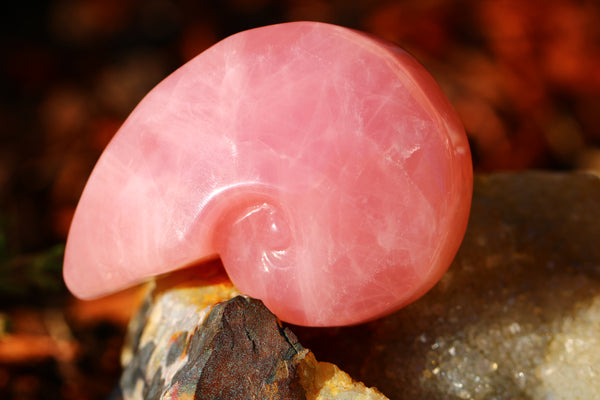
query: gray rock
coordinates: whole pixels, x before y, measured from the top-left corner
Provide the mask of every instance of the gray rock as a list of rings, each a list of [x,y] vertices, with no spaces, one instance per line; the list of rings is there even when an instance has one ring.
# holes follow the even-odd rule
[[[332,364],[317,361],[312,353],[301,345],[290,329],[282,326],[275,316],[258,300],[240,296],[222,272],[218,261],[195,268],[189,268],[175,273],[147,286],[144,304],[130,323],[128,335],[122,354],[123,371],[118,389],[113,396],[113,400],[184,399],[207,400],[225,399],[236,400],[256,399],[344,400],[386,400],[384,396],[376,390],[355,382],[345,373]]]
[[[275,316],[267,310],[260,301],[240,296],[230,300],[220,303],[210,309],[205,318],[200,319],[193,330],[179,329],[185,323],[173,324],[173,332],[169,335],[167,345],[155,340],[138,341],[137,348],[132,349],[135,355],[126,365],[121,381],[121,388],[127,398],[159,399],[185,396],[196,399],[245,399],[252,398],[275,399],[306,399],[297,370],[298,357],[304,350],[295,337],[288,329],[280,326]],[[160,317],[164,321],[173,321],[168,314]],[[157,358],[157,345],[165,350]],[[152,313],[145,327],[152,326]],[[161,339],[164,335],[152,335],[154,339]],[[177,310],[176,305],[169,310]]]
[[[293,328],[302,343],[323,360],[333,362],[367,385],[376,387],[392,399],[600,399],[600,180],[592,175],[530,172],[517,174],[501,174],[477,177],[469,226],[463,243],[452,266],[437,286],[421,299],[393,315],[366,325],[341,329],[313,330],[302,328]]]

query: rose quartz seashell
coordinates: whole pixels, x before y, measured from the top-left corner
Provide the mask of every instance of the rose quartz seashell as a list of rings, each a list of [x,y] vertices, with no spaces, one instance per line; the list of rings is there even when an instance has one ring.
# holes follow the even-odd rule
[[[92,298],[129,286],[156,275],[220,256],[230,278],[242,293],[258,298],[282,320],[301,325],[328,326],[353,324],[371,320],[396,310],[420,297],[437,282],[452,261],[466,229],[472,191],[472,171],[469,148],[462,125],[434,79],[408,53],[393,45],[357,31],[323,23],[295,22],[258,28],[236,34],[216,44],[180,68],[151,91],[129,117],[108,146],[91,175],[74,216],[66,248],[64,275],[67,286],[77,297]]]

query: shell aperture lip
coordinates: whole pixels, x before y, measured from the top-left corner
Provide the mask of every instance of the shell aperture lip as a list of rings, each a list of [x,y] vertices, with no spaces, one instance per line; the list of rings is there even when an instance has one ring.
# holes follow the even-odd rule
[[[366,34],[338,26],[313,22],[294,22],[253,29],[226,38],[175,71],[146,96],[121,127],[97,163],[77,207],[68,238],[64,269],[65,282],[72,292],[83,299],[96,297],[219,254],[233,283],[244,293],[260,299],[282,320],[302,325],[327,326],[355,324],[377,318],[412,302],[434,285],[450,265],[465,232],[472,190],[472,171],[469,147],[461,123],[436,82],[412,56],[393,45]]]

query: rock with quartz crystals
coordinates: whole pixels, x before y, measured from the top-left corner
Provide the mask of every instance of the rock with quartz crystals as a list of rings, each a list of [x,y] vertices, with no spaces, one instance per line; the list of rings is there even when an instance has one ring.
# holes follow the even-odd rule
[[[386,400],[379,392],[356,382],[334,365],[316,361],[312,353],[303,347],[289,329],[282,326],[276,318],[260,301],[240,296],[223,275],[206,276],[206,270],[193,269],[165,278],[149,289],[144,305],[130,324],[129,336],[122,357],[124,370],[120,383],[120,394],[126,400],[167,399],[210,399],[353,400]],[[214,271],[217,263],[212,263],[208,266]]]
[[[304,345],[310,347],[319,358],[335,363],[368,385],[374,385],[392,399],[533,399],[537,400],[598,399],[600,394],[600,182],[597,177],[581,174],[532,173],[482,176],[475,180],[473,206],[465,239],[452,266],[437,286],[417,302],[386,318],[358,327],[319,331],[298,328],[293,329]]]
[[[436,283],[448,267],[460,244],[467,223],[472,187],[470,151],[462,125],[437,83],[413,57],[393,44],[347,28],[315,22],[294,22],[249,30],[226,38],[186,64],[153,89],[133,112],[102,155],[82,195],[71,226],[65,254],[64,274],[66,284],[75,295],[89,299],[219,255],[233,283],[245,294],[259,299],[282,320],[310,326],[335,326],[363,322],[390,313],[420,297]]]
[[[347,328],[323,329],[291,327],[303,345],[311,349],[319,359],[334,362],[353,377],[377,388],[391,399],[505,399],[560,400],[600,398],[600,276],[600,181],[592,175],[525,173],[483,176],[476,179],[472,213],[465,240],[452,267],[437,286],[420,300],[390,316],[367,324]],[[138,396],[177,381],[172,376],[193,376],[198,367],[192,367],[190,350],[201,366],[211,351],[210,347],[188,346],[186,352],[178,351],[190,336],[176,332],[189,331],[205,317],[196,310],[237,294],[231,287],[214,282],[202,289],[194,288],[201,283],[183,276],[186,288],[167,291],[154,304],[153,318],[141,318],[146,324],[132,323],[132,334],[135,352],[125,352],[126,370],[124,389],[137,388]],[[294,335],[268,318],[271,333],[280,338],[283,331],[293,346],[286,345],[291,354],[272,346],[267,362],[275,370],[294,370],[293,366],[305,365],[295,371],[308,399],[362,399],[379,398],[377,392],[353,382],[332,364],[315,362],[307,355],[297,364],[304,348],[292,339]],[[157,374],[159,364],[166,359],[179,374]],[[241,351],[232,361],[243,364],[246,356]],[[237,337],[243,339],[246,331],[239,333],[244,324],[236,324]],[[230,374],[221,370],[212,379],[227,378]],[[265,314],[246,312],[246,319]],[[280,381],[293,387],[294,379]],[[262,381],[255,378],[254,384],[262,385]]]

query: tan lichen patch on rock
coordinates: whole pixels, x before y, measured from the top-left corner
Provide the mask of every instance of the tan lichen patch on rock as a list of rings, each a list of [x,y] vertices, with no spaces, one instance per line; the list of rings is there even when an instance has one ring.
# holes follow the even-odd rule
[[[300,382],[306,392],[306,400],[327,400],[331,399],[342,400],[382,400],[388,399],[375,388],[368,388],[363,383],[354,381],[348,374],[341,370],[336,365],[325,362],[318,362],[312,353],[308,353],[301,362],[299,366],[300,376]]]

